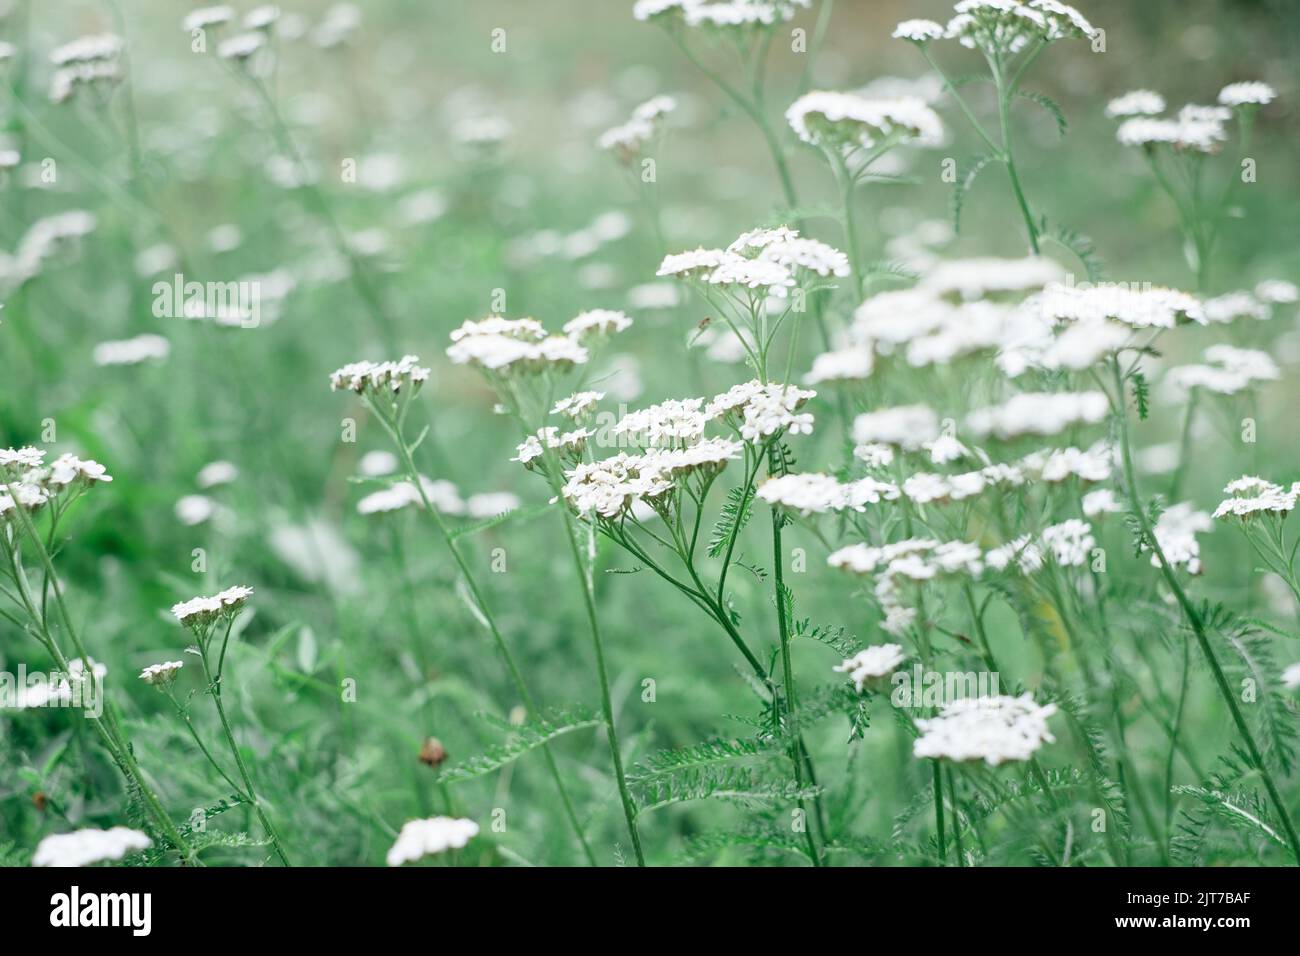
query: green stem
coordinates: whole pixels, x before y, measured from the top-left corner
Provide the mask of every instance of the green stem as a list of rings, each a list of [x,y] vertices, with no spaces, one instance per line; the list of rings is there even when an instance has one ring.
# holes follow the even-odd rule
[[[565,535],[568,540],[575,569],[578,574],[595,655],[607,739],[625,818],[638,866],[645,867],[645,861],[636,821],[636,811],[629,789],[623,765],[619,741],[614,718],[604,651],[595,603],[591,575],[578,547],[571,514],[566,506],[561,508],[565,522]]]
[[[944,791],[942,769],[938,760],[932,760],[932,784],[934,797],[936,833],[940,865],[946,865],[946,846],[943,801]]]
[[[539,711],[518,667],[513,654],[501,633],[475,578],[440,513],[429,500],[409,446],[403,437],[398,424],[373,405],[381,423],[398,449],[408,479],[416,489],[424,509],[434,522],[454,560],[478,611],[506,665],[517,692],[531,715]],[[565,811],[590,866],[598,865],[586,838],[570,797],[559,773],[559,769],[549,744],[544,744],[541,749],[550,774],[560,796]]]
[[[222,692],[222,675],[211,671],[208,660],[207,639],[199,641],[201,663],[227,743],[232,754],[244,786],[244,793],[251,803],[264,829],[271,840],[275,852],[285,866],[291,866],[278,834],[268,817],[257,794],[224,707]],[[233,623],[233,616],[227,624],[226,635],[227,640]]]
[[[1111,357],[1111,367],[1117,391],[1113,399],[1120,429],[1123,475],[1132,512],[1138,522],[1142,537],[1156,558],[1162,575],[1192,630],[1200,649],[1208,664],[1220,693],[1228,707],[1233,721],[1246,747],[1253,767],[1258,771],[1284,830],[1288,844],[1296,861],[1300,866],[1300,842],[1288,809],[1264,760],[1211,645],[1199,612],[1195,609],[1173,570],[1152,530],[1137,487],[1128,424],[1123,375],[1117,358]]]
[[[1014,195],[1025,222],[1031,250],[1034,255],[1039,255],[1038,230],[1028,203],[1025,197],[1013,155],[1012,136],[1012,129],[1010,117],[1010,99],[1015,91],[1005,88],[1000,74],[994,74],[998,88],[999,110],[999,118],[1003,143],[1003,156]]]
[[[190,862],[195,862],[195,852],[190,848],[146,781],[129,743],[106,703],[103,717],[91,721],[123,773],[134,786],[161,832],[170,840],[177,851]],[[49,553],[25,509],[19,506],[12,509],[28,538],[32,541],[55,599],[55,603],[67,633],[82,660],[87,682],[93,694],[97,692],[98,682],[94,674],[90,657],[73,624]],[[27,584],[25,574],[19,574],[15,583],[23,591],[29,614],[45,635],[48,647],[55,655],[60,667],[68,673],[68,663],[49,632],[47,623],[37,610],[37,603]],[[17,502],[17,495],[6,480],[5,491]]]

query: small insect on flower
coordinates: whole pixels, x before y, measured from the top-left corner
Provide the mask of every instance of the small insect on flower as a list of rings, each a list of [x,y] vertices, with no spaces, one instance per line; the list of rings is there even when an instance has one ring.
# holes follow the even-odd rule
[[[33,865],[55,867],[80,867],[111,860],[119,860],[129,853],[142,851],[153,845],[153,841],[145,833],[122,826],[116,826],[108,830],[86,828],[67,833],[47,836],[38,845],[33,858]]]
[[[871,646],[833,667],[833,671],[848,674],[859,693],[869,681],[889,676],[902,664],[906,656],[901,646],[896,644],[884,644]]]
[[[460,849],[467,845],[468,841],[479,833],[479,825],[471,819],[460,819],[444,816],[438,816],[433,818],[410,821],[404,824],[395,842],[387,854],[386,861],[389,866],[400,866],[427,856],[439,854],[451,849]]]
[[[1037,705],[1029,693],[1018,697],[1009,696],[964,698],[949,702],[937,717],[915,721],[922,735],[914,742],[913,751],[917,758],[945,759],[957,762],[982,760],[991,767],[1010,761],[1027,761],[1046,743],[1055,742],[1047,721],[1058,710],[1055,704]]]
[[[176,678],[183,665],[182,661],[170,661],[147,666],[142,671],[139,677],[144,683],[155,686],[165,686],[171,684]]]
[[[188,601],[178,603],[170,609],[179,622],[188,627],[197,630],[216,620],[232,617],[241,608],[253,594],[253,588],[244,586],[235,586],[224,590],[211,597],[196,597]]]

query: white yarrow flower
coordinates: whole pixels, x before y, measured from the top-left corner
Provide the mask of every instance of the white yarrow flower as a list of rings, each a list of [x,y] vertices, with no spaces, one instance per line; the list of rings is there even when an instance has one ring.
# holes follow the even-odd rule
[[[427,856],[439,854],[451,849],[462,849],[479,831],[479,825],[472,820],[438,816],[433,818],[410,821],[404,824],[395,842],[386,855],[386,861],[389,866],[400,866]]]
[[[991,767],[1010,761],[1027,761],[1046,743],[1055,742],[1047,721],[1058,710],[1055,704],[1037,705],[1029,693],[1017,698],[1007,696],[961,699],[948,703],[937,717],[916,720],[922,735],[914,742],[913,754],[921,758],[944,759],[960,762],[982,760]]]
[[[122,826],[117,826],[108,830],[85,828],[68,833],[51,835],[42,839],[38,845],[33,858],[33,866],[66,867],[80,867],[106,861],[122,859],[125,855],[147,849],[152,845],[152,840],[143,832]]]

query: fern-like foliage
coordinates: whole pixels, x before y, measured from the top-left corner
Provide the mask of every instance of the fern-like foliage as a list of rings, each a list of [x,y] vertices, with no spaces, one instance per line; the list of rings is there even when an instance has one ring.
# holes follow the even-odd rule
[[[1131,375],[1131,379],[1135,406],[1139,419],[1144,420],[1148,419],[1150,408],[1150,387],[1144,373],[1140,370],[1135,370]]]
[[[750,825],[736,830],[712,830],[690,836],[686,841],[686,848],[680,858],[680,863],[691,864],[710,861],[726,850],[737,848],[748,850],[750,858],[759,858],[776,855],[795,854],[810,863],[806,842],[798,833],[784,832],[779,828]]]
[[[549,509],[550,505],[537,505],[532,507],[511,509],[489,518],[467,523],[454,529],[450,533],[450,537],[455,540],[476,535],[513,520],[526,521],[546,513]]]
[[[637,765],[629,775],[629,780],[637,783],[650,781],[657,777],[678,773],[688,769],[766,756],[778,751],[782,744],[779,737],[758,735],[750,738],[716,738],[682,748],[659,750]]]
[[[814,798],[821,792],[819,787],[801,786],[791,777],[782,775],[765,776],[752,767],[702,766],[659,775],[638,781],[632,788],[638,815],[675,804],[707,800],[720,800],[738,803],[749,807],[779,804],[786,805]]]
[[[1031,91],[1017,90],[1017,96],[1028,100],[1040,106],[1051,115],[1057,126],[1059,137],[1063,139],[1068,131],[1068,122],[1062,108],[1051,98],[1044,94]]]
[[[453,783],[482,776],[504,767],[531,751],[561,736],[578,730],[600,726],[604,722],[585,708],[575,707],[547,713],[518,727],[512,727],[506,740],[487,748],[484,752],[443,770],[439,776],[440,782]]]
[[[969,169],[965,176],[960,178],[955,182],[951,200],[951,214],[954,232],[960,232],[961,218],[967,195],[979,175],[988,165],[1000,161],[999,157],[989,154],[976,156],[971,162]]]
[[[1210,865],[1230,859],[1238,859],[1253,846],[1257,854],[1263,848],[1285,844],[1269,804],[1260,793],[1245,784],[1250,761],[1247,754],[1234,747],[1234,756],[1221,758],[1221,768],[1214,772],[1207,786],[1182,786],[1174,788],[1176,793],[1194,798],[1193,802],[1182,810],[1172,848],[1175,861],[1183,865]]]
[[[1206,629],[1218,637],[1228,652],[1223,656],[1223,669],[1241,690],[1249,680],[1254,693],[1254,703],[1243,708],[1256,725],[1263,759],[1286,775],[1290,774],[1296,765],[1297,730],[1287,699],[1280,691],[1275,675],[1280,673],[1270,638],[1249,621],[1236,615],[1223,605],[1204,603],[1199,612]]]
[[[726,549],[733,538],[739,535],[752,516],[754,495],[751,490],[738,486],[730,489],[722,506],[720,515],[710,535],[707,554],[711,557],[719,557]]]

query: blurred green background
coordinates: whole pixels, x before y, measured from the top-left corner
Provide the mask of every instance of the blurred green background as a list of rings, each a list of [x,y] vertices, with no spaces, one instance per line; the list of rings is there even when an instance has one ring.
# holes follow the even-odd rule
[[[442,808],[442,797],[416,753],[431,733],[461,759],[500,735],[478,712],[504,717],[517,704],[488,641],[455,593],[453,569],[417,514],[361,518],[349,478],[363,452],[388,447],[377,426],[362,420],[357,444],[340,441],[342,422],[360,407],[328,391],[328,372],[350,360],[389,357],[362,303],[344,278],[325,227],[283,179],[284,154],[256,103],[215,57],[193,53],[175,1],[9,0],[0,35],[21,50],[9,67],[3,138],[24,160],[0,185],[0,248],[12,250],[36,218],[75,207],[95,211],[100,223],[79,251],[7,297],[0,319],[0,446],[38,441],[52,420],[58,447],[102,460],[116,480],[83,503],[60,562],[90,644],[129,714],[144,765],[179,818],[222,796],[136,669],[179,656],[185,639],[165,611],[173,602],[241,582],[257,588],[256,613],[234,655],[237,718],[288,842],[310,863],[378,863],[402,820]],[[343,228],[370,266],[397,321],[396,346],[435,367],[417,415],[433,425],[421,464],[470,493],[508,489],[537,504],[547,490],[510,461],[517,438],[476,376],[442,357],[450,329],[489,312],[500,288],[508,316],[532,315],[554,328],[586,308],[626,309],[638,322],[600,362],[609,390],[632,407],[667,397],[716,393],[749,375],[685,349],[702,306],[646,307],[646,289],[664,252],[727,243],[744,229],[782,217],[775,175],[758,133],[656,28],[632,20],[630,0],[374,0],[344,42],[325,50],[311,41],[330,5],[284,3],[305,35],[278,41],[277,102]],[[1139,86],[1163,91],[1171,106],[1211,102],[1225,82],[1259,78],[1281,91],[1257,124],[1258,183],[1239,191],[1240,218],[1225,231],[1213,279],[1218,293],[1296,274],[1300,172],[1296,159],[1296,8],[1291,2],[1167,2],[1086,2],[1080,9],[1108,34],[1102,56],[1078,42],[1056,44],[1025,83],[1062,103],[1070,128],[1062,139],[1051,116],[1027,101],[1017,111],[1022,173],[1036,209],[1092,238],[1111,278],[1191,286],[1172,208],[1102,113],[1109,98]],[[717,716],[753,709],[721,635],[646,575],[609,575],[599,581],[619,718],[633,762],[650,750],[746,729]],[[503,626],[543,701],[596,703],[588,649],[555,514],[496,528],[473,544]],[[0,720],[0,839],[30,848],[43,833],[110,819],[121,801],[114,777],[77,721],[57,710]],[[840,1],[815,64],[778,41],[773,47],[768,105],[778,121],[808,68],[813,88],[843,89],[927,72],[914,47],[888,37],[900,18],[949,15],[943,2]],[[137,273],[138,255],[164,241],[182,249],[190,278],[225,281],[279,270],[293,284],[277,320],[251,331],[153,317],[151,278]],[[494,806],[508,808],[508,832],[492,837],[522,861],[576,861],[537,758],[456,790],[458,809],[485,822]],[[954,106],[938,101],[953,142],[912,156],[914,184],[873,187],[858,209],[869,257],[889,258],[889,240],[950,213],[951,187],[938,178],[944,156],[963,162],[980,151]],[[47,103],[48,50],[79,35],[108,30],[128,40],[130,110],[122,86],[107,105]],[[600,133],[660,92],[681,101],[657,158],[662,245],[625,170],[594,145]],[[617,859],[621,825],[603,743],[586,732],[557,745],[604,862]],[[948,255],[1023,255],[1022,231],[1000,175],[977,182]],[[823,568],[818,544],[806,536],[811,571],[796,583],[800,612],[871,638],[868,604]],[[1273,477],[1290,479],[1300,462],[1286,418],[1297,395],[1288,382],[1265,392],[1257,464]],[[1241,543],[1221,529],[1209,539],[1202,594],[1263,602]],[[746,811],[693,805],[646,818],[644,835],[657,863],[675,859],[689,836]],[[240,467],[238,482],[209,492],[222,510],[212,521],[188,527],[173,512],[204,464],[222,458]],[[918,781],[857,774],[862,830],[881,836]],[[1229,439],[1208,437],[1186,493],[1204,507],[1244,463]],[[102,369],[91,360],[96,343],[148,333],[166,335],[173,352],[164,364]],[[803,206],[833,202],[834,185],[820,158],[786,137]],[[488,116],[509,121],[501,148],[481,151],[457,140],[458,123]],[[0,623],[0,667],[42,666],[37,645]],[[839,461],[839,440],[822,432],[797,447],[807,470]],[[770,613],[765,587],[736,575],[736,602],[758,621]],[[824,647],[800,647],[800,666],[820,684],[837,658]],[[1174,438],[1178,414],[1167,409],[1140,428],[1144,445]],[[1208,742],[1225,732],[1208,704],[1189,717]],[[948,44],[938,54],[954,74],[976,68],[971,54]],[[865,742],[860,764],[892,757],[892,735]],[[696,44],[706,61],[728,71],[727,50]],[[846,731],[838,725],[816,747],[839,755]],[[507,573],[487,573],[492,548],[505,548]],[[812,219],[814,233],[840,245],[837,225]],[[340,703],[338,683],[356,678],[358,703]],[[426,675],[411,653],[413,635],[430,650]],[[769,546],[760,526],[744,546],[759,555]],[[46,157],[58,164],[55,183],[37,181]],[[644,678],[657,681],[657,702],[640,701]],[[193,573],[194,548],[206,550],[208,572]],[[357,183],[340,178],[349,159],[360,164]],[[1026,659],[1014,679],[1032,680],[1036,664]],[[491,50],[496,28],[505,29],[505,52]],[[814,11],[794,23],[812,31]]]

